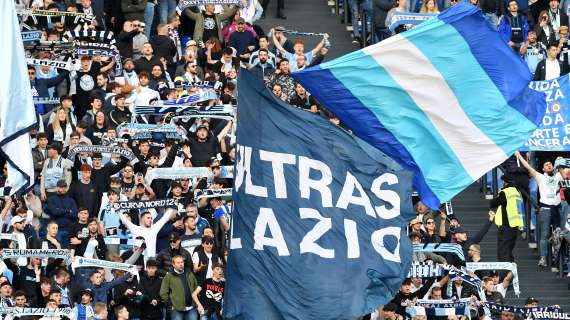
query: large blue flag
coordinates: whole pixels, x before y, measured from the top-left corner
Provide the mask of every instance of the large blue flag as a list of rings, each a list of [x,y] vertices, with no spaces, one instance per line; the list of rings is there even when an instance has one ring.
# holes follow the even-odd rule
[[[412,173],[403,169],[394,161],[375,148],[365,143],[322,117],[293,107],[280,101],[252,74],[244,70],[239,75],[238,145],[231,233],[226,292],[224,303],[224,317],[231,319],[347,319],[364,314],[391,300],[407,275],[412,260],[412,249],[404,227],[414,215],[411,207]]]
[[[531,75],[526,65],[499,36],[496,30],[484,18],[480,10],[468,3],[461,3],[412,29],[374,45],[312,68],[292,74],[312,94],[359,136],[415,172],[414,183],[423,201],[431,208],[436,208],[440,202],[447,201],[485,173],[505,160],[525,142],[543,117],[545,96],[528,88]]]

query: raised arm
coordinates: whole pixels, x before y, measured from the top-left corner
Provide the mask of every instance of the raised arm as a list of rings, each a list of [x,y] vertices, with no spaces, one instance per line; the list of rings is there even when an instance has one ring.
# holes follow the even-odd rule
[[[318,43],[316,47],[311,50],[313,56],[316,56],[324,46],[325,44],[325,42],[328,38],[329,36],[326,32],[323,36],[323,37],[319,43]]]
[[[176,214],[177,210],[172,208],[167,208],[169,209],[166,209],[162,217],[153,225],[152,229],[158,233],[167,222]]]
[[[287,52],[282,46],[278,39],[276,37],[275,30],[273,29],[271,29],[272,39],[275,46],[280,52],[283,55],[281,56],[285,56]]]
[[[529,172],[532,177],[534,177],[537,175],[537,171],[530,165],[518,151],[516,151],[515,154],[516,157],[520,162]]]

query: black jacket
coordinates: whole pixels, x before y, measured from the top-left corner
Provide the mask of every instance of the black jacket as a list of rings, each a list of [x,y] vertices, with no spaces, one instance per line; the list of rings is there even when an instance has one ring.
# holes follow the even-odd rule
[[[405,304],[407,300],[412,300],[415,298],[421,299],[429,291],[435,280],[436,279],[432,278],[427,281],[421,288],[413,293],[405,294],[400,291],[398,292],[391,302],[396,304],[397,308],[396,314],[397,313],[401,315],[405,317],[405,308],[406,308]]]
[[[165,248],[157,254],[156,259],[158,266],[158,273],[163,276],[168,272],[173,272],[172,263],[172,258],[177,255],[181,255],[184,259],[185,267],[185,271],[192,272],[192,268],[193,264],[192,263],[191,254],[186,250],[182,248],[176,249],[169,248]]]
[[[143,297],[141,303],[141,318],[145,320],[155,320],[162,319],[162,309],[163,305],[161,301],[159,293],[160,291],[162,281],[162,277],[157,275],[151,278],[146,273],[140,276],[139,290],[143,293]],[[153,300],[157,300],[158,304],[154,306],[149,303]]]
[[[154,54],[159,57],[164,57],[168,63],[168,64],[172,64],[174,62],[174,58],[177,52],[176,46],[174,42],[170,37],[163,35],[156,35],[151,38],[150,42],[152,46]]]
[[[133,39],[139,32],[138,30],[134,30],[128,33],[124,31],[120,32],[116,39],[116,46],[119,51],[120,54],[123,59],[130,58],[132,58],[133,54]]]
[[[533,81],[541,81],[545,80],[546,74],[546,59],[545,59],[541,61],[540,61],[537,66],[535,72]],[[566,53],[563,53],[564,57],[564,63],[558,62],[560,66],[560,76],[564,75],[569,73],[570,69],[570,67],[568,61],[568,52],[564,52]]]

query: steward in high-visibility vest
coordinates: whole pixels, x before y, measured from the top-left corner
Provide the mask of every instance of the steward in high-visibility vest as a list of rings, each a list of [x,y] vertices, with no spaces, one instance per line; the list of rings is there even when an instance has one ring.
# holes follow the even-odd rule
[[[508,174],[502,175],[503,187],[497,197],[491,200],[490,205],[491,210],[496,212],[494,221],[498,228],[498,236],[497,249],[498,261],[505,262],[514,262],[513,250],[515,246],[517,237],[520,229],[522,229],[524,225],[522,211],[522,198],[512,181],[512,177]]]
[[[521,208],[523,200],[518,190],[514,187],[509,185],[508,187],[503,188],[501,192],[503,192],[506,198],[506,205],[500,205],[497,209],[495,219],[495,224],[499,227],[506,225],[510,226],[512,228],[523,228],[523,214],[518,210]]]

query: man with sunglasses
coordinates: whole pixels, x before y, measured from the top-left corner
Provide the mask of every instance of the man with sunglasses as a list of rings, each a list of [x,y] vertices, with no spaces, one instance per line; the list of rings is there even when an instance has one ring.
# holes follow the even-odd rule
[[[172,233],[169,238],[169,247],[162,250],[157,254],[156,259],[159,275],[164,275],[168,272],[173,272],[172,261],[173,257],[180,256],[184,258],[185,271],[187,272],[191,271],[192,263],[191,255],[186,249],[182,248],[181,243],[181,237],[176,233]]]

